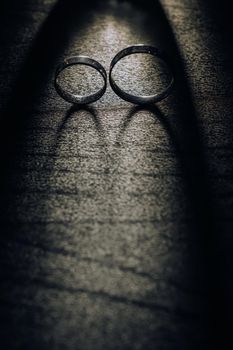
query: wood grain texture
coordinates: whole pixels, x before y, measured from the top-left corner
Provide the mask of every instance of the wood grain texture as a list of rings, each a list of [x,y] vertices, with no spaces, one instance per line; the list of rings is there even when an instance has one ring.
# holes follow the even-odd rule
[[[90,1],[85,3],[74,1],[39,0],[35,1],[24,0],[19,4],[12,1],[4,3],[1,25],[0,86],[2,124],[0,149],[3,167],[1,179],[1,338],[5,349],[132,350],[146,349],[171,350],[212,348],[214,342],[219,345],[230,339],[228,324],[232,316],[232,187],[232,51],[223,28],[221,14],[216,13],[213,3],[191,0],[134,1]],[[166,100],[151,108],[135,107],[121,100],[108,88],[103,98],[89,107],[74,108],[60,98],[53,88],[53,78],[56,65],[66,56],[79,53],[92,56],[107,68],[114,54],[123,47],[140,42],[145,42],[162,48],[170,56],[176,76],[176,86],[173,94]],[[122,83],[128,84],[133,74],[133,67],[122,79]],[[144,74],[151,68],[145,63]]]

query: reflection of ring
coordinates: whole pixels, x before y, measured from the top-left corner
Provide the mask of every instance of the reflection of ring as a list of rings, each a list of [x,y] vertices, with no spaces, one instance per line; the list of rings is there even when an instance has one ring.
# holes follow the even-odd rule
[[[64,60],[58,67],[55,74],[55,79],[54,83],[56,90],[61,97],[67,101],[71,103],[78,104],[87,104],[95,101],[101,98],[106,91],[107,83],[107,74],[103,66],[98,62],[86,56],[73,56],[75,57],[70,57]],[[85,65],[89,66],[95,69],[100,73],[104,80],[104,84],[102,88],[94,94],[88,95],[84,95],[84,96],[72,93],[68,91],[64,88],[58,83],[58,77],[60,73],[68,67],[76,64]]]
[[[117,63],[119,61],[124,57],[133,54],[137,53],[141,53],[150,54],[162,60],[167,64],[167,62],[163,55],[159,51],[158,49],[152,46],[140,44],[138,45],[130,46],[117,53],[117,54],[112,60],[110,67],[109,78],[110,84],[115,93],[120,97],[125,100],[137,104],[146,104],[155,103],[160,101],[166,98],[170,93],[174,83],[174,75],[170,71],[171,78],[168,86],[160,93],[153,95],[147,95],[137,96],[129,93],[120,88],[115,81],[112,76],[112,72],[114,67]]]

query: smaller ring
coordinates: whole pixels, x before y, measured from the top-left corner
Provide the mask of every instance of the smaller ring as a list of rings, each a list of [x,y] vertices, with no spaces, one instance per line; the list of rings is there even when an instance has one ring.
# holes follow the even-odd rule
[[[103,66],[97,61],[93,59],[86,56],[74,56],[65,59],[57,68],[55,75],[54,85],[57,92],[63,99],[71,103],[78,104],[88,104],[96,101],[102,97],[106,90],[107,84],[107,74]],[[58,77],[63,70],[70,66],[77,65],[77,64],[89,66],[95,69],[100,73],[104,80],[104,85],[96,93],[88,95],[84,95],[84,96],[72,93],[63,88],[58,82]]]
[[[167,87],[160,93],[153,95],[134,95],[127,92],[120,88],[115,81],[112,76],[112,72],[115,65],[124,57],[137,53],[141,53],[150,54],[160,59],[166,63],[167,67],[169,67],[167,60],[161,52],[155,47],[149,45],[139,44],[138,45],[134,45],[126,48],[117,53],[115,57],[112,60],[110,65],[109,78],[110,84],[114,92],[120,97],[126,101],[136,104],[149,104],[158,102],[166,98],[170,94],[174,84],[174,77],[170,69],[169,70],[171,77],[170,81]]]

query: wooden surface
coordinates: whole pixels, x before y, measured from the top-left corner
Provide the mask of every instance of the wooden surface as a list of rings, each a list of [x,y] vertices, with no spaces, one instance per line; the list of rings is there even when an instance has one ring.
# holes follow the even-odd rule
[[[196,0],[128,1],[85,1],[23,0],[19,2],[3,1],[1,19],[0,89],[1,111],[1,184],[1,340],[5,349],[131,350],[212,349],[213,343],[224,346],[224,341],[230,338],[229,327],[232,321],[232,189],[232,54],[227,33],[228,17],[212,3]],[[176,77],[175,90],[169,98],[154,107],[138,108],[121,100],[109,88],[102,99],[86,108],[74,108],[60,98],[53,88],[53,76],[57,65],[64,57],[74,54],[85,54],[97,59],[108,69],[112,57],[118,50],[134,43],[148,43],[160,47],[170,57]],[[145,77],[134,88],[150,88],[150,62],[145,61],[141,74]],[[127,73],[121,75],[122,83],[128,85],[135,73],[135,66],[129,64]],[[86,78],[90,89],[97,81]]]

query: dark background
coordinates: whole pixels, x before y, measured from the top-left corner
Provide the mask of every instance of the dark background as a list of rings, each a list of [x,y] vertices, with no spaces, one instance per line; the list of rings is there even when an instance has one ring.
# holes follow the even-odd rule
[[[223,348],[232,341],[232,248],[233,238],[232,207],[233,203],[232,94],[232,79],[231,10],[228,2],[189,0],[133,1],[9,0],[1,1],[0,22],[0,91],[1,115],[0,154],[1,242],[0,247],[1,269],[1,341],[3,349],[78,349],[82,350],[113,349],[154,349],[159,350]],[[176,77],[175,88],[171,96],[156,106],[138,108],[121,100],[108,88],[103,98],[89,107],[75,108],[64,101],[54,92],[53,79],[57,64],[67,56],[74,54],[86,54],[100,61],[107,69],[112,58],[120,49],[135,43],[149,43],[163,49],[169,57]],[[133,66],[123,78],[123,83],[127,83],[133,76]],[[145,62],[144,75],[150,69]]]

